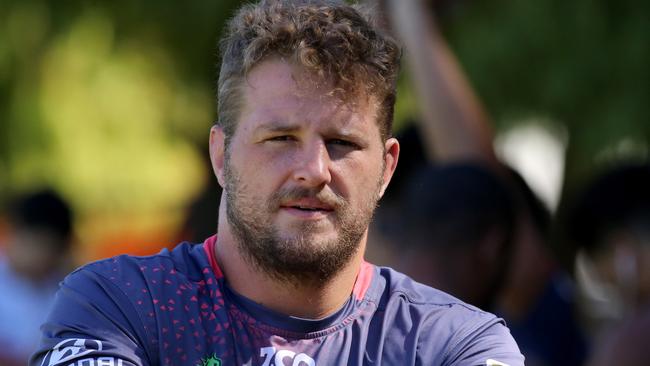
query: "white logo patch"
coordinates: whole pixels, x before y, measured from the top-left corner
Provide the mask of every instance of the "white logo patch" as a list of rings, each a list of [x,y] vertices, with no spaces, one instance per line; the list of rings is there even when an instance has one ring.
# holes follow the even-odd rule
[[[54,366],[63,364],[69,361],[97,351],[101,351],[103,348],[102,342],[98,340],[75,338],[77,339],[69,339],[59,342],[46,356],[40,366],[46,365],[47,360],[47,366]]]
[[[510,366],[502,362],[491,359],[487,359],[486,362],[486,366]]]
[[[264,362],[262,366],[282,366],[287,364],[283,361],[287,359],[291,362],[291,366],[316,366],[315,360],[303,353],[296,354],[295,352],[288,350],[278,350],[274,347],[264,347],[260,349],[260,356],[265,358]]]

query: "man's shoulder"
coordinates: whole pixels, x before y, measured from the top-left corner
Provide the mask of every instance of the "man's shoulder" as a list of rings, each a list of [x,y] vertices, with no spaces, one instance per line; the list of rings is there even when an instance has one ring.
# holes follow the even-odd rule
[[[121,255],[92,262],[85,265],[72,272],[69,277],[92,277],[98,279],[107,280],[119,286],[131,286],[133,282],[152,281],[168,281],[178,277],[189,280],[200,280],[205,269],[209,267],[209,263],[205,257],[202,245],[184,242],[175,246],[172,250],[164,249],[157,254],[145,256]]]
[[[386,267],[377,267],[378,281],[377,311],[375,316],[380,316],[384,325],[390,329],[386,337],[404,340],[398,344],[409,344],[419,350],[420,358],[435,361],[441,364],[447,364],[452,360],[463,359],[468,364],[487,365],[494,364],[523,365],[523,357],[503,320],[490,313],[462,301],[449,294],[418,282],[401,273]],[[418,334],[414,342],[409,340],[414,331]],[[503,363],[497,363],[493,360],[499,360]]]
[[[488,328],[494,326],[505,326],[505,322],[493,314],[465,302],[447,293],[416,281],[404,274],[387,267],[378,267],[380,280],[385,282],[377,304],[377,310],[385,316],[397,321],[405,319],[417,319],[423,329],[434,327],[447,330],[449,334],[459,337],[463,337],[465,333],[472,332],[481,328]]]
[[[387,305],[391,299],[400,298],[405,304],[427,308],[436,309],[447,309],[451,307],[458,307],[464,309],[468,312],[485,312],[480,309],[461,300],[447,293],[417,281],[405,274],[388,267],[377,267],[378,274],[382,282],[383,287],[381,287],[381,299],[378,304],[380,308]]]

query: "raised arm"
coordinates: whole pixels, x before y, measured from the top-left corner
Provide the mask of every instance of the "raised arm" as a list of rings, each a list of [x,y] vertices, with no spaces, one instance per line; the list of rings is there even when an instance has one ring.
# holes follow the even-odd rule
[[[405,56],[411,71],[421,109],[420,128],[429,159],[438,162],[446,162],[463,160],[480,161],[496,166],[496,159],[492,146],[493,133],[486,113],[480,101],[474,93],[459,64],[438,29],[433,16],[421,0],[382,0],[386,19],[396,36],[405,47]]]

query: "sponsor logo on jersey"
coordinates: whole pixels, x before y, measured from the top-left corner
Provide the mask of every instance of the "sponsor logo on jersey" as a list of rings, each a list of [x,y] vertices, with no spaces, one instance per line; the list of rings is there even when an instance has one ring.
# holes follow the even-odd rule
[[[103,343],[99,340],[75,338],[73,339],[67,339],[60,342],[51,350],[47,353],[40,366],[123,366],[123,360],[112,357],[94,357],[94,356],[83,358],[82,357],[104,350]]]
[[[45,365],[50,366],[63,365],[67,362],[97,351],[101,351],[103,348],[102,342],[98,340],[76,338],[72,339],[67,339],[60,342],[51,350],[48,353],[41,364],[41,366]]]
[[[315,360],[303,353],[298,353],[288,350],[278,350],[274,347],[264,347],[260,349],[260,356],[264,358],[264,362],[262,366],[282,366],[286,365],[297,366],[316,366]],[[290,362],[285,364],[285,360]]]

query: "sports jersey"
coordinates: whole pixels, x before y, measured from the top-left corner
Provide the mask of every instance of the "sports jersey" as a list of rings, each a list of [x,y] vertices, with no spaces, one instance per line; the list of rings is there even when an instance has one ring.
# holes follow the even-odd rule
[[[377,365],[523,365],[523,357],[502,320],[435,289],[422,285],[391,269],[363,262],[349,300],[336,312],[322,319],[304,319],[278,313],[238,294],[230,288],[213,254],[216,236],[201,244],[182,243],[172,250],[147,257],[120,256],[86,265],[69,275],[61,285],[56,297],[54,309],[43,326],[40,348],[31,358],[30,365],[55,366],[199,365],[203,366],[250,365],[270,366]]]

